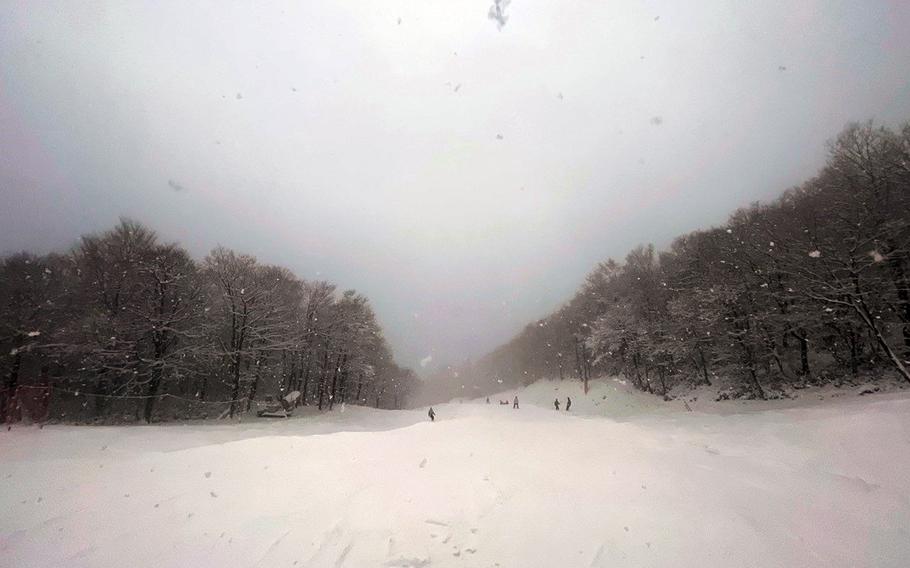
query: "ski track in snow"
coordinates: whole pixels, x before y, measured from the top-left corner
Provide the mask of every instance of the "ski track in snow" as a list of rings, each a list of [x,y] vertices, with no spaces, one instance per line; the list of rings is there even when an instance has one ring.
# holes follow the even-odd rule
[[[266,560],[272,552],[274,550],[279,546],[283,539],[289,535],[291,531],[289,530],[283,534],[274,541],[272,543],[260,559],[256,564],[256,566],[261,566]]]
[[[518,392],[521,410],[471,400],[434,406],[441,420],[426,422],[425,410],[391,412],[349,407],[344,414],[306,415],[287,420],[128,427],[17,427],[0,435],[0,566],[135,567],[301,566],[318,568],[466,566],[512,567],[689,566],[821,567],[910,566],[910,392],[800,403],[710,404],[701,400],[690,413],[677,401],[666,403],[634,391],[620,381],[596,381],[586,397],[576,382],[539,382]],[[552,410],[553,397],[572,396],[572,412]],[[512,398],[513,390],[490,399]]]
[[[335,562],[335,568],[341,568],[344,564],[345,559],[350,552],[353,547],[353,544],[348,544],[342,551],[338,557]]]

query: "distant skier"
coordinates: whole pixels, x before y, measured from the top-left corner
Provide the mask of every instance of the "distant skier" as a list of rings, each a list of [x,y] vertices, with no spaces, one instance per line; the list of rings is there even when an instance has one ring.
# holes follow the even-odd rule
[[[556,410],[559,411],[560,409],[560,403],[558,398],[557,397],[554,401],[554,405]]]
[[[431,420],[431,421],[435,421],[435,418],[436,414],[432,407],[431,406],[428,412],[428,415]]]
[[[488,396],[486,399],[486,404],[490,404],[490,400]]]
[[[572,403],[571,398],[567,396],[567,401],[565,407],[565,411],[569,411]],[[557,409],[558,411],[558,406]]]
[[[513,404],[513,409],[519,409],[519,401],[517,395],[514,397]]]

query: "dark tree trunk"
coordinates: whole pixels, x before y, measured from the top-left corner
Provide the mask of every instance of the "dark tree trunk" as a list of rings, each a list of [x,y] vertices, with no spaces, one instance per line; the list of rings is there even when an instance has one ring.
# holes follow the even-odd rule
[[[340,367],[342,360],[342,355],[339,355],[335,367],[333,371],[331,387],[329,399],[329,410],[333,410],[334,403],[336,396],[336,390]]]
[[[147,398],[145,399],[144,418],[147,423],[151,423],[154,410],[154,408],[162,378],[162,370],[159,366],[153,369],[146,394]]]
[[[902,334],[906,356],[910,359],[910,282],[907,277],[903,264],[903,258],[899,255],[891,254],[892,259],[889,263],[891,268],[892,278],[896,291],[898,299],[899,309],[896,310],[900,319],[902,320]]]
[[[349,373],[347,369],[347,355],[345,355],[342,361],[341,365],[340,378],[340,382],[338,391],[338,395],[342,404],[344,404],[346,400],[346,395],[348,380]]]
[[[743,362],[748,372],[753,390],[756,395],[764,401],[766,398],[766,394],[760,383],[756,370],[756,362],[754,353],[752,348],[748,343],[745,338],[752,334],[752,327],[750,321],[747,317],[741,317],[735,309],[731,311],[734,321],[743,321],[734,326],[738,331],[735,336],[735,340],[740,347],[743,353]]]
[[[233,418],[235,413],[239,411],[239,404],[241,384],[240,376],[241,364],[239,353],[235,353],[232,361],[233,373],[233,385],[230,406],[230,417]]]
[[[40,367],[40,384],[42,387],[42,399],[38,415],[32,417],[34,419],[42,423],[46,422],[50,414],[51,391],[49,379],[49,366],[45,364]]]
[[[291,368],[287,378],[285,389],[288,392],[294,390],[294,386],[298,379],[301,370],[298,365],[297,357],[294,357],[291,364]]]
[[[307,405],[308,389],[308,385],[310,377],[311,371],[311,367],[307,361],[307,366],[301,388],[301,396],[298,400],[298,405]]]
[[[329,354],[327,345],[324,355],[324,359],[322,369],[322,371],[318,385],[318,409],[322,411],[324,402],[326,380],[328,369],[328,362]]]
[[[16,408],[18,404],[18,387],[22,357],[22,352],[17,350],[13,360],[9,374],[4,389],[4,403],[0,408],[0,423],[13,422],[16,414]]]
[[[699,347],[698,351],[701,363],[703,373],[704,381],[707,386],[711,386],[711,382],[709,379],[707,362],[702,349]]]
[[[850,325],[848,339],[850,346],[850,357],[851,373],[855,378],[858,374],[858,363],[859,359],[858,346],[858,339],[856,333]]]
[[[634,382],[638,389],[643,391],[645,390],[644,383],[641,378],[640,374],[639,363],[639,357],[637,353],[632,355],[633,374],[632,378]]]
[[[263,353],[260,351],[257,357],[255,365],[256,365],[256,370],[254,378],[247,401],[246,411],[249,412],[258,390],[259,385],[261,378]]]
[[[584,394],[587,394],[589,389],[588,383],[590,376],[590,368],[587,355],[587,349],[582,341],[581,347],[582,355],[582,360],[584,375],[583,381],[584,389]]]
[[[800,348],[800,356],[801,366],[800,375],[805,376],[809,376],[810,370],[808,356],[808,340],[806,332],[802,329],[800,329],[791,331],[791,334],[798,340]]]
[[[95,417],[103,417],[106,413],[108,406],[107,401],[107,397],[109,389],[108,370],[103,369],[98,373],[97,387],[96,385],[97,396],[94,397],[95,401]]]

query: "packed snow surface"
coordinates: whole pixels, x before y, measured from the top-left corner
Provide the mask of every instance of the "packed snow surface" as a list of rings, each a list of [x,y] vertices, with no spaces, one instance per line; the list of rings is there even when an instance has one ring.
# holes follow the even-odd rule
[[[0,567],[430,567],[611,567],[630,566],[707,567],[910,566],[910,396],[900,393],[782,405],[702,405],[689,412],[677,401],[667,403],[632,391],[619,381],[596,383],[586,397],[577,382],[542,382],[518,392],[521,409],[497,403],[515,393],[437,406],[437,422],[429,423],[425,410],[393,412],[354,408],[285,420],[132,427],[17,427],[0,435]],[[574,399],[571,412],[553,410],[553,397]]]

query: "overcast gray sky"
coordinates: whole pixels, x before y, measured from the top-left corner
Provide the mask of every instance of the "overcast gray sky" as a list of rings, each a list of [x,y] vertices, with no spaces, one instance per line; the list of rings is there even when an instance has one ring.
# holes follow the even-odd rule
[[[108,228],[123,214],[141,220],[170,240],[179,240],[200,258],[217,243],[287,266],[303,277],[329,279],[370,296],[400,362],[411,365],[432,354],[432,365],[479,356],[567,299],[594,263],[649,240],[663,247],[675,235],[722,222],[735,207],[772,196],[813,174],[824,160],[824,143],[850,120],[874,118],[889,124],[910,118],[910,1],[692,2],[512,0],[503,29],[486,17],[493,0],[220,2],[13,2],[2,0],[0,15],[0,251],[65,249],[83,232]]]

